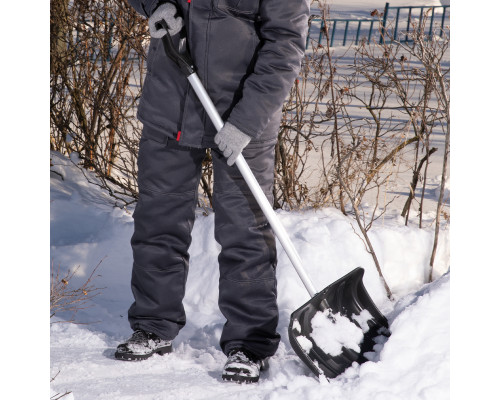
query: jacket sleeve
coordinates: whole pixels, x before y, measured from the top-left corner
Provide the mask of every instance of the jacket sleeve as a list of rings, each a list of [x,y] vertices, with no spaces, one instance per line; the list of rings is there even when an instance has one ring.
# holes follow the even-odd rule
[[[281,109],[284,102],[294,81],[299,74],[301,61],[304,56],[309,14],[309,0],[289,0],[285,1],[267,0],[262,0],[260,7],[261,26],[260,31],[261,47],[257,54],[257,57],[253,72],[247,77],[243,86],[242,97],[234,107],[227,120],[252,138],[259,138],[272,116]]]
[[[142,15],[147,18],[149,18],[153,12],[157,7],[159,5],[166,2],[168,2],[164,0],[128,0],[128,2],[136,11]]]

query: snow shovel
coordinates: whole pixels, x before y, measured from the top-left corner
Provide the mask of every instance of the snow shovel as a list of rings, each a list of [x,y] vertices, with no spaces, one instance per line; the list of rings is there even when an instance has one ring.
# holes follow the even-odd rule
[[[317,292],[305,271],[301,260],[290,239],[271,206],[243,156],[240,154],[236,159],[235,163],[262,210],[308,292],[312,298],[292,314],[288,331],[291,346],[304,363],[318,376],[323,375],[329,378],[334,378],[355,362],[361,363],[366,361],[364,354],[373,350],[375,337],[383,333],[388,334],[388,323],[371,299],[362,282],[364,272],[363,268],[357,268],[320,292]],[[217,130],[222,129],[224,123],[198,77],[187,47],[185,28],[180,33],[179,45],[177,50],[168,31],[168,24],[163,20],[158,23],[168,32],[161,39],[167,55],[180,69],[187,78]],[[347,332],[347,339],[337,338],[336,332]],[[327,322],[325,327],[325,317]]]

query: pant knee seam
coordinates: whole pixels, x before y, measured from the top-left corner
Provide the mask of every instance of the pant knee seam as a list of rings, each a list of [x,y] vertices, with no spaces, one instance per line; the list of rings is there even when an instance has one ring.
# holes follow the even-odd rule
[[[269,278],[249,279],[243,279],[241,280],[224,277],[221,276],[220,279],[235,283],[248,283],[252,284],[254,283],[271,282],[275,282],[276,280],[276,278]]]

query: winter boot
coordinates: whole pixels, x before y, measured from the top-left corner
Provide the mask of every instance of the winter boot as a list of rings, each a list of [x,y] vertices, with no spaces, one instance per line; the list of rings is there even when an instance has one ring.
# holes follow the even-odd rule
[[[153,333],[146,332],[140,329],[135,331],[129,339],[124,343],[118,345],[115,355],[115,359],[130,361],[138,361],[146,359],[156,353],[161,355],[172,352],[172,340],[163,340]]]
[[[260,360],[244,349],[235,349],[230,352],[222,373],[222,379],[226,381],[233,381],[239,383],[254,383],[259,380],[260,372],[269,368],[268,360],[267,358]]]

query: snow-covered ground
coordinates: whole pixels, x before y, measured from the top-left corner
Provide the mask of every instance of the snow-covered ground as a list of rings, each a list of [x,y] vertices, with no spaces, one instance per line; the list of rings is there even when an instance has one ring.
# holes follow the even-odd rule
[[[375,302],[389,320],[392,336],[379,344],[367,363],[353,366],[334,381],[317,380],[292,350],[286,333],[290,314],[310,298],[283,251],[279,246],[278,279],[279,331],[283,339],[276,355],[271,359],[270,368],[257,385],[243,386],[221,382],[220,374],[225,358],[218,345],[221,328],[225,321],[217,308],[218,276],[217,256],[219,249],[213,238],[213,214],[205,216],[200,212],[195,221],[185,304],[188,322],[174,342],[174,354],[137,363],[120,362],[113,358],[114,348],[131,334],[126,317],[132,298],[129,286],[132,260],[129,242],[133,226],[131,211],[114,208],[108,195],[86,179],[71,161],[56,153],[51,153],[51,262],[63,271],[80,267],[70,283],[76,287],[83,283],[95,266],[101,262],[94,284],[105,289],[93,301],[93,307],[78,312],[76,318],[81,325],[55,322],[70,318],[69,313],[52,317],[51,342],[51,394],[71,392],[66,398],[86,399],[366,399],[368,394],[375,399],[445,399],[449,397],[449,300],[450,288],[448,230],[443,231],[436,264],[435,283],[424,285],[433,236],[432,228],[421,230],[414,226],[406,227],[396,211],[376,223],[370,233],[389,285],[394,292],[397,301],[388,302],[372,261],[354,230],[353,220],[334,209],[297,212],[279,212],[280,220],[288,231],[315,286],[321,289],[359,265],[366,269],[364,283]]]

